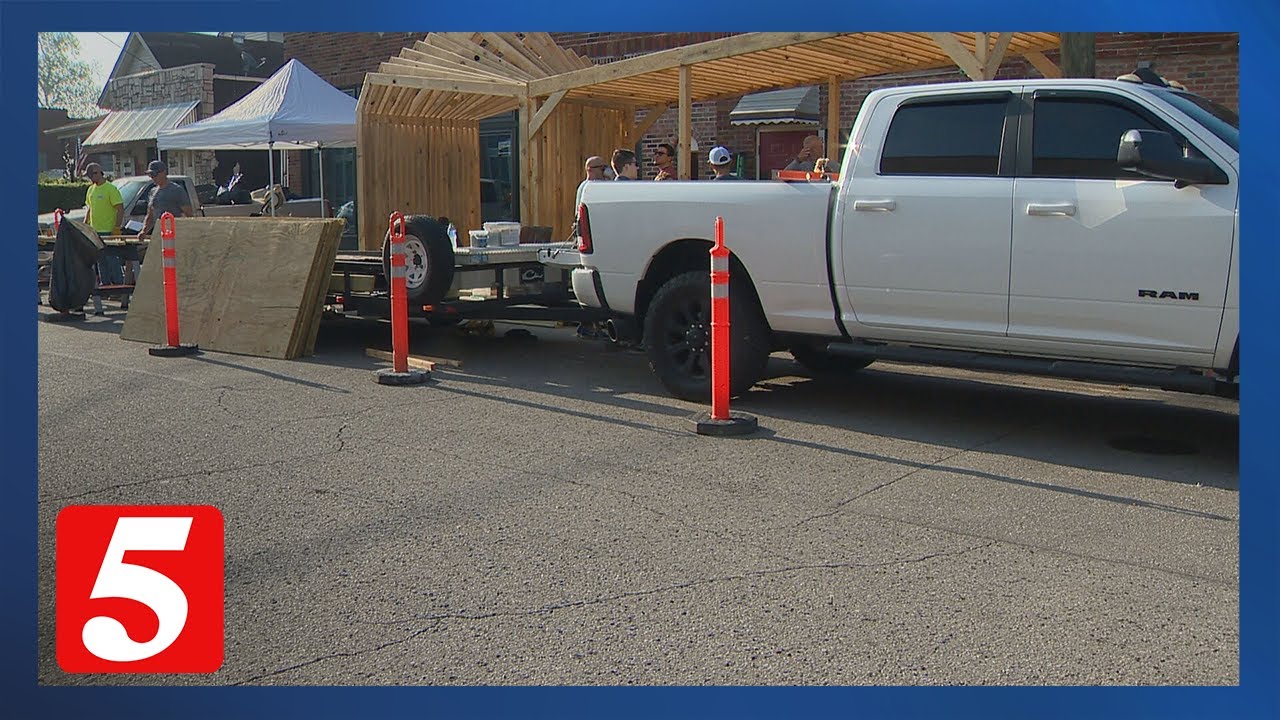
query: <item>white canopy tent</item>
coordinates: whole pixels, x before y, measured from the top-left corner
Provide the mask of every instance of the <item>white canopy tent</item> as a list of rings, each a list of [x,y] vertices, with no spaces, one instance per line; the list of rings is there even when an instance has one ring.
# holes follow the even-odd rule
[[[355,147],[356,143],[356,99],[335,88],[296,59],[292,59],[261,85],[221,112],[208,118],[176,129],[160,131],[156,136],[159,150],[230,150],[263,149],[269,152],[270,186],[274,181],[275,171],[272,151]],[[323,202],[323,161],[320,165],[320,194]]]

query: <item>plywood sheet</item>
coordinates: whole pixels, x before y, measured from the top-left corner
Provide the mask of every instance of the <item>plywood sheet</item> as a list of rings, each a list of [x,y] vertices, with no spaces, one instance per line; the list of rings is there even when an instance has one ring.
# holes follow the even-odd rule
[[[194,343],[207,350],[288,359],[313,351],[314,329],[318,322],[343,225],[341,220],[286,218],[181,218],[175,222],[180,340],[185,343]],[[158,344],[165,341],[165,315],[160,245],[156,238],[155,251],[147,253],[122,333],[122,339]]]

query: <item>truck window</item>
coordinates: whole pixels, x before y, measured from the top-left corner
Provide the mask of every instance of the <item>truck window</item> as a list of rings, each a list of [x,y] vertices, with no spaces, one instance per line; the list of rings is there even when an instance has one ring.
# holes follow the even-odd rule
[[[1032,175],[1039,177],[1106,179],[1149,179],[1142,175],[1122,170],[1117,164],[1116,159],[1120,138],[1129,129],[1151,129],[1169,132],[1169,128],[1159,126],[1131,109],[1103,99],[1036,97],[1034,109]]]
[[[1006,99],[972,99],[960,101],[904,105],[898,109],[890,125],[880,163],[880,174],[895,175],[997,176],[1007,103]]]

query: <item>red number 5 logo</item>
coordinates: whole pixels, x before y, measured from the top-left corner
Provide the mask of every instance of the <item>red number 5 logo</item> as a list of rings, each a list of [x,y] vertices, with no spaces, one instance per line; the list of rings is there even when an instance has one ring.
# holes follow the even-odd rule
[[[56,648],[59,665],[70,673],[196,673],[217,671],[223,660],[223,519],[218,509],[206,506],[74,506],[63,509],[57,520]]]

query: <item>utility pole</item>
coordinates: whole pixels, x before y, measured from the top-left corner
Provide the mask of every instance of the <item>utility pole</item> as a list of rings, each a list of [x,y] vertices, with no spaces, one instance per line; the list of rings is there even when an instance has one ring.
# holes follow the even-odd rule
[[[1095,39],[1096,33],[1060,33],[1060,65],[1063,77],[1072,78],[1094,78],[1096,74],[1096,50]]]

